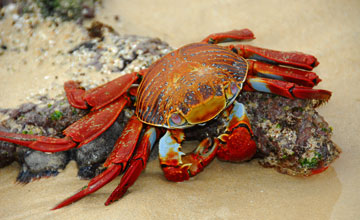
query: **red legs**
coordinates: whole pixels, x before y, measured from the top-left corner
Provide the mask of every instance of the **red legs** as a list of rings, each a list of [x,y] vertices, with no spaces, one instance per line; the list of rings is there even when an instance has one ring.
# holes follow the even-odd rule
[[[24,134],[19,134],[0,131],[0,141],[4,141],[17,144],[28,147],[32,149],[44,152],[56,152],[68,150],[75,147],[76,143],[71,140],[71,138],[67,137],[61,139],[59,138],[54,138],[34,135]]]
[[[80,143],[78,147],[80,147],[92,141],[106,130],[112,125],[128,102],[127,98],[123,96],[114,102],[100,110],[92,111],[88,114],[65,129],[63,132],[66,136],[70,136],[73,140]]]
[[[150,152],[156,141],[158,137],[158,131],[153,127],[148,127],[145,132],[140,143],[139,144],[136,151],[134,155],[129,163],[130,165],[127,170],[123,176],[119,185],[114,191],[104,205],[108,205],[122,197],[130,186],[132,186],[139,176],[142,170],[145,169],[148,158],[149,158]]]
[[[317,84],[322,80],[313,72],[290,68],[291,67],[307,69],[311,69],[318,64],[316,58],[312,56],[296,52],[282,52],[257,48],[262,52],[261,56],[257,55],[246,56],[246,58],[254,59],[256,60],[248,60],[249,66],[248,74],[244,89],[248,91],[258,91],[276,94],[279,95],[290,98],[313,99],[328,100],[331,95],[331,91],[316,89],[311,88]],[[236,50],[237,46],[230,46],[233,50],[231,51],[237,51],[241,56],[244,52]],[[259,61],[267,61],[266,58],[271,60],[270,64]],[[277,66],[277,64],[287,65],[289,67]],[[272,60],[276,60],[275,64]]]
[[[86,91],[82,88],[78,82],[70,81],[65,83],[64,87],[69,103],[76,108],[86,109],[89,105],[93,107],[91,112],[78,121],[74,123],[64,130],[65,138],[52,138],[34,135],[16,134],[5,132],[0,132],[0,140],[26,146],[35,150],[46,152],[55,152],[68,150],[74,147],[79,143],[78,147],[79,147],[93,140],[101,134],[112,125],[123,109],[129,102],[128,98],[124,95],[130,87],[138,78],[137,74],[142,75],[146,74],[146,69],[138,73],[135,72],[121,76],[112,81],[93,89]]]
[[[331,96],[331,92],[326,90],[316,89],[311,88],[318,84],[321,80],[314,72],[306,71],[287,67],[279,66],[252,60],[248,60],[249,66],[248,74],[244,88],[244,90],[249,91],[258,91],[280,95],[288,98],[315,99],[324,100],[328,100]],[[298,67],[291,64],[286,64],[292,67]]]
[[[220,33],[211,34],[201,41],[206,43],[215,44],[225,42],[230,42],[244,40],[255,39],[254,34],[248,29],[243,29],[239,30],[236,30]]]
[[[249,64],[248,76],[243,90],[252,91],[258,91],[276,94],[279,95],[290,98],[313,99],[328,100],[331,96],[331,92],[326,90],[314,89],[311,88],[317,84],[322,80],[313,72],[296,69],[293,68],[298,68],[310,70],[314,67],[318,65],[318,61],[314,56],[296,52],[283,52],[254,47],[246,45],[237,45],[233,46],[229,46],[229,49],[248,59],[254,59],[252,60],[248,60]],[[278,66],[279,64],[290,67]]]
[[[124,97],[122,97],[100,110],[96,110],[91,112],[87,115],[82,118],[78,121],[74,123],[64,130],[65,138],[54,138],[34,135],[22,134],[17,134],[5,132],[0,132],[0,140],[9,142],[17,144],[31,148],[35,150],[46,152],[57,152],[71,149],[77,145],[76,141],[79,143],[78,148],[85,144],[93,140],[110,127],[119,115],[127,103],[129,101]]]
[[[249,59],[253,59],[273,64],[280,64],[287,65],[304,69],[311,70],[319,64],[317,60],[314,56],[306,54],[299,52],[284,52],[257,47],[249,45],[243,45],[239,44],[234,46],[232,45],[226,47],[243,57]],[[240,30],[235,30],[227,32],[211,34],[202,41],[207,43],[214,44],[225,42],[230,42],[246,40],[251,39],[255,39],[254,34],[248,29],[244,29]]]
[[[252,91],[258,91],[277,94],[290,98],[315,99],[327,100],[331,97],[331,92],[326,90],[320,90],[312,89],[313,86],[317,84],[322,80],[313,72],[296,69],[293,68],[298,68],[307,70],[311,70],[319,64],[317,60],[314,56],[298,52],[284,52],[256,47],[248,45],[234,45],[226,46],[224,47],[249,60],[249,67],[247,79],[243,90]],[[247,28],[246,31],[242,30],[236,30],[223,33],[213,34],[203,40],[209,43],[218,43],[226,41],[239,41],[245,39],[253,39],[246,36]],[[290,66],[288,67],[278,66],[280,65]]]
[[[125,94],[138,77],[136,72],[122,76],[101,86],[88,91],[83,90],[77,82],[71,81],[65,83],[64,87],[70,104],[78,108],[87,108],[89,105],[93,107],[91,112],[78,121],[74,123],[64,130],[65,138],[51,138],[33,135],[15,134],[4,132],[0,132],[0,140],[6,141],[25,146],[37,150],[48,152],[55,152],[67,150],[74,147],[79,143],[78,148],[93,140],[111,126],[128,103],[129,99]],[[112,153],[104,165],[107,169],[101,174],[91,180],[87,187],[61,203],[53,209],[57,209],[76,201],[87,195],[96,191],[122,173],[125,172],[120,184],[111,195],[106,203],[109,204],[121,197],[134,182],[145,167],[147,159],[149,155],[149,150],[156,140],[156,134],[155,129],[148,129],[143,138],[138,148],[136,149],[138,139],[142,129],[142,123],[133,116],[130,120],[116,144]],[[146,69],[138,74],[142,75],[146,73]]]
[[[150,150],[156,141],[157,135],[155,128],[151,127],[147,128],[139,144],[137,144],[143,125],[134,115],[128,123],[115,145],[114,149],[104,164],[107,169],[102,173],[94,178],[89,182],[88,186],[59,204],[52,209],[58,209],[68,205],[96,191],[117,177],[119,174],[124,173],[118,186],[109,197],[105,204],[108,205],[122,197],[130,186],[134,183],[146,165],[147,160],[150,154]]]
[[[140,134],[142,127],[142,123],[140,122],[133,116],[129,121],[122,134],[116,143],[113,151],[106,161],[104,165],[107,169],[101,174],[97,176],[91,180],[86,188],[80,191],[62,202],[52,209],[57,209],[68,205],[80,199],[89,194],[93,193],[112,180],[117,176],[126,168],[127,164],[133,153],[135,149],[137,140]],[[124,144],[129,145],[124,148]],[[117,163],[112,162],[116,160]]]
[[[247,60],[249,65],[248,75],[252,76],[273,79],[290,82],[309,87],[312,87],[318,84],[321,80],[316,73],[293,68],[291,68],[270,64],[262,62],[258,62],[253,60]]]
[[[128,97],[124,95],[138,78],[137,74],[145,75],[146,70],[142,70],[140,73],[135,72],[123,75],[109,82],[90,90],[85,91],[80,87],[78,82],[70,81],[64,84],[64,88],[70,104],[76,107],[87,107],[88,105],[93,107],[90,113],[64,130],[64,134],[71,137],[75,142],[80,142],[79,147],[92,141],[112,125],[125,106],[129,102]]]
[[[331,92],[326,90],[316,89],[312,89],[311,87],[299,86],[296,84],[288,82],[270,79],[255,77],[248,77],[245,84],[244,89],[246,91],[258,91],[262,92],[275,94],[283,96],[289,98],[311,99],[328,100],[331,96]]]
[[[112,102],[122,96],[138,78],[137,76],[137,72],[127,74],[123,75],[109,82],[99,86],[93,89],[86,91],[81,88],[78,82],[70,81],[65,83],[64,87],[69,103],[73,106],[77,108],[85,109],[87,108],[87,104],[92,107],[92,110],[96,110],[101,108]]]
[[[252,59],[260,61],[277,65],[279,64],[286,65],[303,69],[311,70],[319,64],[318,60],[314,56],[306,54],[299,52],[285,52],[267,49],[253,46],[249,45],[244,45],[238,44],[240,45],[229,46],[232,50],[241,56],[248,59]]]
[[[122,172],[122,168],[121,166],[111,165],[103,172],[102,173],[91,180],[86,188],[80,191],[79,192],[63,201],[51,209],[55,210],[71,204],[86,196],[87,195],[92,193],[96,191],[111,181]]]
[[[146,69],[138,73],[127,74],[94,89],[87,91],[80,87],[79,83],[72,81],[65,83],[64,87],[70,104],[78,108],[87,108],[89,105],[93,107],[90,113],[64,130],[65,138],[53,138],[34,135],[17,134],[5,132],[0,132],[0,140],[26,146],[35,150],[46,152],[55,152],[68,150],[74,147],[79,143],[78,147],[90,142],[97,137],[113,124],[123,109],[129,102],[129,98],[124,94],[138,78],[137,74],[142,75],[146,74]],[[107,168],[104,172],[90,181],[88,187],[68,199],[64,201],[53,209],[57,209],[67,205],[97,190],[120,174],[125,172],[120,184],[105,204],[109,204],[121,197],[134,182],[145,167],[147,159],[149,155],[149,150],[156,140],[156,134],[155,129],[148,129],[137,149],[135,148],[137,141],[142,129],[142,124],[134,115],[124,130],[116,145],[114,150],[105,164]]]

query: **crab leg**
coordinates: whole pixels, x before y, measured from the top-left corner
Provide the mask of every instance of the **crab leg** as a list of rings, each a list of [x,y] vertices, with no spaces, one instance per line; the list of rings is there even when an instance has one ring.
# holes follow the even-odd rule
[[[123,96],[117,100],[109,105],[106,106],[102,109],[92,111],[88,114],[65,129],[63,132],[66,136],[70,136],[73,140],[80,143],[78,147],[80,147],[92,141],[101,134],[112,125],[128,102],[127,97]]]
[[[326,90],[317,89],[313,89],[310,87],[300,86],[294,83],[277,80],[257,77],[248,76],[244,88],[245,91],[257,91],[276,94],[289,98],[294,99],[292,98],[311,99],[328,100],[331,96],[331,92]]]
[[[225,132],[218,137],[219,142],[219,147],[217,151],[217,157],[222,160],[234,162],[239,162],[248,160],[252,158],[256,152],[256,142],[252,139],[253,135],[249,119],[248,119],[244,105],[235,101],[232,106],[231,106],[224,111],[223,116],[226,120],[225,125]]]
[[[137,72],[127,74],[123,75],[109,82],[90,90],[86,91],[80,87],[80,83],[73,81],[69,81],[64,84],[64,88],[69,102],[74,107],[82,109],[87,109],[87,105],[93,106],[92,110],[97,110],[107,105],[122,96],[138,78]]]
[[[64,138],[54,138],[34,135],[24,134],[19,134],[4,132],[0,132],[0,140],[9,142],[17,144],[28,147],[32,149],[44,152],[57,152],[61,151],[68,150],[74,147],[79,143],[78,148],[87,143],[88,143],[96,138],[112,125],[123,109],[128,102],[127,98],[123,96],[111,104],[107,106],[102,109],[93,111],[68,127],[62,132],[67,136]]]
[[[0,140],[28,147],[34,150],[36,150],[44,152],[54,152],[65,151],[75,147],[76,143],[71,140],[72,139],[68,137],[62,138],[56,138],[40,136],[27,134],[19,134],[7,132],[0,131]]]
[[[129,166],[121,179],[120,183],[117,187],[113,192],[104,205],[108,205],[117,200],[121,198],[126,192],[129,187],[132,186],[139,176],[142,170],[144,170],[152,148],[157,140],[158,133],[154,127],[148,127],[142,138],[140,143],[136,150],[135,154],[132,158]]]
[[[86,109],[88,104],[93,107],[93,111],[78,121],[74,123],[64,130],[65,138],[52,138],[34,135],[7,133],[9,132],[0,132],[0,140],[6,141],[28,147],[37,150],[45,152],[55,152],[68,150],[76,146],[76,142],[80,142],[79,147],[93,140],[101,134],[112,125],[123,109],[128,102],[127,97],[123,95],[137,78],[137,72],[124,75],[103,85],[88,91],[81,88],[79,82],[71,81],[65,83],[64,87],[69,103],[76,108]]]
[[[215,44],[224,42],[228,42],[239,41],[244,40],[255,39],[254,34],[248,29],[243,29],[239,30],[234,30],[226,32],[220,33],[211,34],[201,41],[206,43]]]
[[[117,141],[112,152],[104,164],[107,169],[102,173],[94,178],[89,182],[88,186],[72,196],[62,202],[52,209],[58,209],[62,207],[66,206],[82,198],[87,195],[92,193],[96,191],[111,181],[116,177],[127,169],[128,163],[131,159],[135,151],[138,139],[142,130],[143,124],[135,117],[137,116],[132,116],[123,131],[121,135]],[[134,170],[133,168],[129,170]]]
[[[111,181],[120,174],[122,170],[122,166],[117,166],[114,163],[110,166],[103,172],[99,175],[95,177],[91,180],[86,188],[82,190],[70,197],[60,203],[50,210],[55,210],[71,204],[79,200],[87,195],[92,193],[103,187],[105,185]]]
[[[296,83],[296,84],[309,87],[312,87],[318,84],[321,80],[317,74],[313,72],[292,68],[274,65],[262,62],[251,60],[247,60],[249,66],[248,69],[248,75],[279,80]]]
[[[64,83],[64,88],[69,104],[74,107],[80,109],[87,109],[88,107],[88,106],[83,98],[83,97],[85,93],[85,89],[84,89],[80,86],[80,82],[70,80]]]
[[[293,67],[301,68],[302,69],[311,70],[319,64],[315,56],[310,55],[299,52],[285,52],[273,50],[247,45],[237,44],[239,45],[234,45],[226,46],[224,47],[231,50],[241,56],[248,59],[252,59],[272,64],[277,65],[282,64],[280,65],[285,65]]]
[[[257,60],[273,64],[281,64],[311,70],[319,64],[317,60],[314,56],[306,54],[299,52],[284,52],[273,50],[247,45],[237,44],[239,45],[235,45],[225,46],[225,47],[245,58]],[[235,30],[221,33],[211,34],[201,41],[203,42],[213,44],[225,42],[242,41],[240,40],[255,39],[254,34],[248,29],[243,29],[241,30]]]
[[[184,134],[183,130],[179,129],[173,130],[168,130],[164,136],[160,139],[159,148],[159,156],[160,161],[165,177],[169,180],[178,182],[182,181],[187,180],[191,177],[202,171],[205,166],[209,164],[216,155],[216,151],[218,147],[218,142],[213,143],[213,141],[209,138],[204,139],[193,152],[186,154],[181,151],[181,144],[184,140]]]

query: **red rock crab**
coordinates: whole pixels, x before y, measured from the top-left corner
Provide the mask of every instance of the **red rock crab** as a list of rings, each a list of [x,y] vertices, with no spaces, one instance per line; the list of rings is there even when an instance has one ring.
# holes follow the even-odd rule
[[[220,46],[216,43],[253,39],[254,35],[250,30],[244,29],[209,35],[201,42],[184,46],[168,54],[144,70],[124,75],[110,82],[91,90],[86,91],[80,87],[79,82],[69,81],[64,86],[67,97],[72,106],[82,109],[92,107],[92,111],[87,115],[64,130],[64,138],[53,138],[31,135],[0,132],[0,140],[11,142],[44,152],[58,152],[81,146],[93,140],[111,126],[126,105],[135,106],[136,110],[115,145],[113,150],[104,165],[107,169],[90,181],[87,187],[59,204],[54,209],[60,208],[96,191],[117,176],[123,174],[120,184],[113,192],[105,204],[107,205],[120,198],[135,181],[145,167],[151,149],[159,138],[159,154],[161,166],[167,179],[173,181],[184,181],[200,172],[215,157],[228,161],[238,162],[250,159],[256,153],[256,146],[244,105],[235,101],[241,90],[266,92],[276,94],[290,98],[315,99],[328,100],[331,95],[330,91],[311,89],[321,81],[317,75],[309,70],[318,65],[317,59],[313,56],[297,52],[282,52],[245,45]],[[222,124],[217,137],[208,137],[202,140],[194,151],[186,154],[181,151],[181,144],[186,139],[183,129],[208,122],[216,118],[221,120]]]

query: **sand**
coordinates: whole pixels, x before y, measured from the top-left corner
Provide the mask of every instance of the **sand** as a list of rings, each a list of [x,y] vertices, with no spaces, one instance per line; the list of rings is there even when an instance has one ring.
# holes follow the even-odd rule
[[[261,167],[256,161],[240,164],[224,163],[216,160],[203,172],[191,180],[183,183],[174,183],[166,181],[157,161],[152,161],[123,199],[109,206],[102,205],[119,181],[119,177],[97,192],[72,205],[56,211],[49,211],[53,206],[88,183],[76,177],[77,168],[74,162],[70,163],[65,170],[55,178],[43,179],[24,185],[14,183],[19,167],[16,163],[0,170],[0,219],[191,219],[359,219],[360,197],[360,150],[359,146],[360,138],[360,92],[358,84],[360,83],[360,42],[360,1],[354,1],[245,1],[230,0],[224,1],[207,0],[195,1],[186,0],[182,1],[147,0],[125,1],[105,0],[102,8],[97,11],[97,19],[112,26],[121,34],[135,34],[145,36],[158,37],[176,48],[186,43],[198,41],[210,33],[248,27],[253,30],[257,39],[249,44],[280,50],[296,50],[316,55],[321,64],[315,70],[323,80],[318,87],[333,91],[333,95],[329,103],[321,107],[319,111],[334,129],[333,140],[344,150],[341,156],[326,172],[307,178],[298,178],[280,174],[274,170]],[[14,107],[26,101],[28,97],[45,88],[49,88],[57,75],[56,86],[72,76],[63,73],[72,71],[61,69],[61,62],[50,65],[46,60],[52,58],[51,54],[42,58],[37,50],[39,41],[34,41],[31,48],[17,57],[13,55],[0,55],[0,107]],[[72,40],[69,47],[85,39],[86,35],[70,24],[64,30]],[[62,46],[64,39],[55,38],[53,47],[66,51]],[[6,26],[0,26],[0,31],[13,32]],[[50,38],[45,31],[41,36]]]

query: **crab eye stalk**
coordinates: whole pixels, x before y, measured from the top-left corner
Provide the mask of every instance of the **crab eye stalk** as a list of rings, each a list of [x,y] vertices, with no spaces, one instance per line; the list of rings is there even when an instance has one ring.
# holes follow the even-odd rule
[[[236,83],[235,82],[231,82],[227,87],[225,90],[226,97],[229,103],[233,101],[236,97],[240,91],[240,89]]]
[[[179,113],[172,113],[169,119],[169,122],[170,126],[182,126],[188,123],[187,122]]]

